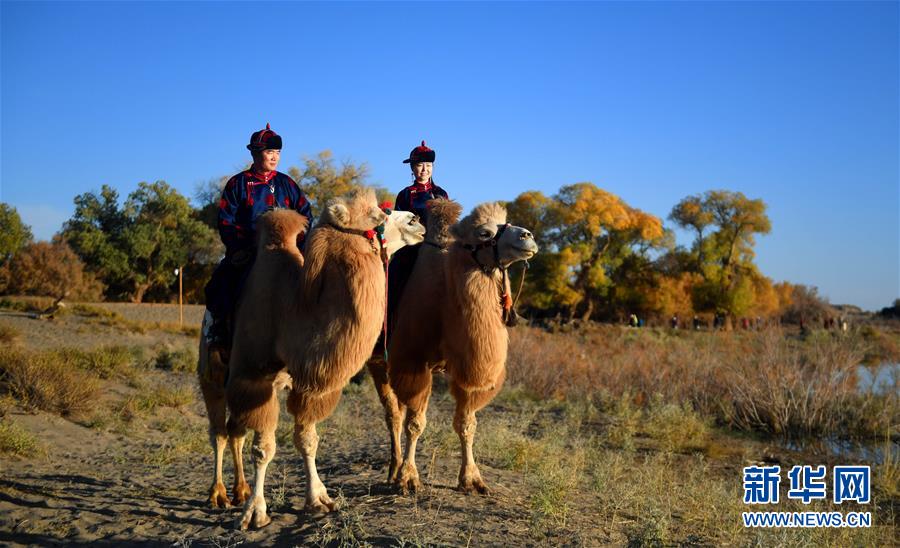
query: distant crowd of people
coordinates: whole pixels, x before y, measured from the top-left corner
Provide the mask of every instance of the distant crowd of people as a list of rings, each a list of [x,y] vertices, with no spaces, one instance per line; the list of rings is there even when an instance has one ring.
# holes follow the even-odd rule
[[[668,322],[668,327],[672,329],[692,329],[696,331],[703,330],[727,330],[727,316],[722,313],[716,313],[711,320],[703,319],[695,314],[691,320],[683,320],[676,314],[671,317]],[[743,317],[734,320],[732,327],[736,329],[758,331],[772,326],[781,325],[781,320],[756,316],[755,318]],[[831,317],[823,318],[823,328],[827,330],[848,331],[849,325],[846,318],[842,316],[837,318]],[[636,328],[647,326],[646,320],[635,313],[631,313],[628,318],[628,326]],[[799,323],[801,330],[809,328],[807,324],[802,318]]]

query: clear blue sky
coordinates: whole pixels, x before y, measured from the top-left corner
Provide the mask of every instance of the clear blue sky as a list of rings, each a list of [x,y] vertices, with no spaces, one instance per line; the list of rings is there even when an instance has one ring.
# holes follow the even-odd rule
[[[662,219],[683,196],[719,188],[741,191],[768,204],[773,232],[757,241],[758,265],[772,279],[814,285],[833,302],[879,309],[900,296],[900,228],[898,2],[632,3],[42,3],[2,2],[0,200],[15,205],[39,238],[49,238],[73,212],[72,197],[110,183],[125,197],[141,181],[165,180],[189,196],[202,181],[235,172],[246,160],[248,135],[268,121],[284,138],[282,170],[323,149],[371,167],[372,181],[398,191],[408,180],[408,168],[399,161],[423,138],[438,151],[434,179],[467,207],[537,188],[550,195],[565,184],[589,180]]]

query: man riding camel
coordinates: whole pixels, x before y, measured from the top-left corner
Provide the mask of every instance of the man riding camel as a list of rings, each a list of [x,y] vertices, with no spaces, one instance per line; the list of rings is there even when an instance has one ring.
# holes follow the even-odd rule
[[[267,123],[266,128],[252,134],[247,148],[251,153],[253,162],[250,168],[233,176],[224,187],[218,210],[218,230],[227,252],[205,288],[207,310],[211,313],[212,321],[206,334],[210,348],[215,346],[227,348],[230,344],[229,320],[256,255],[256,222],[262,214],[276,208],[294,209],[307,218],[311,227],[313,218],[309,202],[297,184],[286,174],[276,171],[280,158],[282,139]]]

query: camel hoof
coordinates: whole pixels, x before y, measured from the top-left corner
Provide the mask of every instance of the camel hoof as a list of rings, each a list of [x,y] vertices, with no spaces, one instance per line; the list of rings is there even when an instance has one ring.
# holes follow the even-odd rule
[[[325,494],[314,498],[313,500],[306,502],[304,509],[307,513],[314,515],[323,515],[331,512],[337,510],[337,504]]]
[[[387,479],[387,483],[391,484],[392,483],[397,483],[399,480],[400,467],[398,466],[396,462],[391,462],[389,467]]]
[[[264,500],[258,499],[252,499],[246,506],[241,516],[236,522],[236,528],[245,531],[252,526],[255,530],[261,528],[271,523],[271,519],[266,512],[266,506]]]
[[[244,504],[250,496],[251,492],[250,486],[246,482],[242,482],[234,485],[233,490],[233,497],[231,503],[235,506],[240,506]]]
[[[230,505],[226,489],[223,483],[220,482],[215,484],[211,487],[208,500],[212,508],[226,508]]]
[[[417,469],[413,466],[407,465],[403,465],[398,473],[395,482],[398,486],[402,494],[406,495],[411,493],[415,493],[421,489],[422,485],[420,481]]]
[[[461,480],[459,484],[458,489],[465,494],[477,493],[481,495],[490,495],[490,490],[481,478],[476,478],[466,481]]]

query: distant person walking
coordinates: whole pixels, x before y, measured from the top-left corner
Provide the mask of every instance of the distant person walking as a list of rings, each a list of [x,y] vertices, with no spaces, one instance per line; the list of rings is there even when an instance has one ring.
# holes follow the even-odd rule
[[[250,168],[235,175],[226,183],[219,203],[218,214],[218,231],[227,251],[205,288],[206,306],[213,320],[205,336],[210,346],[228,347],[230,343],[230,331],[228,325],[241,289],[256,256],[256,222],[261,215],[275,208],[293,209],[306,217],[311,225],[313,218],[309,202],[299,187],[289,176],[277,171],[283,139],[266,125],[265,129],[254,132],[246,148],[250,151],[253,163]]]

